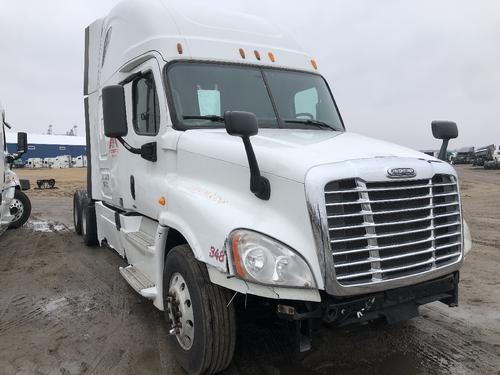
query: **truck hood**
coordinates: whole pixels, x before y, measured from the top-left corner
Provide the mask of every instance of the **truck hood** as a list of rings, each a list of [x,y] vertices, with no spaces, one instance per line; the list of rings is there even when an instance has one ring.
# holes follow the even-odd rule
[[[383,141],[358,135],[353,133],[313,130],[271,129],[260,129],[259,134],[251,139],[261,172],[271,174],[303,183],[308,170],[316,166],[350,160],[384,157],[395,157],[414,158],[426,160],[437,160],[432,157],[414,150]],[[224,129],[206,129],[202,130],[188,130],[181,137],[178,144],[178,151],[193,153],[231,163],[240,165],[248,168],[248,163],[242,140],[238,137],[228,135]]]

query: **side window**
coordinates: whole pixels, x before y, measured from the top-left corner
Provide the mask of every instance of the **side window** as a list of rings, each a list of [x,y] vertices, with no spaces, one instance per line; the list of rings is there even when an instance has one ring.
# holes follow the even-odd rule
[[[299,92],[295,95],[294,104],[295,102],[295,113],[296,117],[302,118],[303,117],[307,118],[316,119],[317,115],[318,93],[315,87]]]
[[[154,78],[152,73],[147,73],[140,78],[133,82],[132,92],[133,104],[133,121],[135,132],[140,135],[154,136],[158,134],[160,123],[160,114],[158,98],[155,85]]]

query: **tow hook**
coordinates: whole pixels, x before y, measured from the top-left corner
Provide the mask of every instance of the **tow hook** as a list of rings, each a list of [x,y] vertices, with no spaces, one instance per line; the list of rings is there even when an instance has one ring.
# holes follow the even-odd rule
[[[373,305],[375,301],[375,297],[373,297],[365,303],[365,306],[360,310],[356,312],[356,315],[358,319],[361,319],[363,316],[365,311],[369,311]]]

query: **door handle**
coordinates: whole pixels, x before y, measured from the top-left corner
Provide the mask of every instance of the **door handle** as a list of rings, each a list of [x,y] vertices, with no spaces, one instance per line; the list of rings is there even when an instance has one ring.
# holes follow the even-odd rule
[[[131,175],[130,178],[130,189],[131,195],[134,200],[136,199],[135,188],[135,180],[133,175]]]

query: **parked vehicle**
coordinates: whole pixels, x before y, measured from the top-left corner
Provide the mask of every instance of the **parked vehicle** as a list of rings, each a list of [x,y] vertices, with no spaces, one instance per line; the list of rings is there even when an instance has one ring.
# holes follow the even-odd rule
[[[56,158],[54,157],[48,157],[43,159],[43,168],[52,168],[56,160]]]
[[[54,158],[54,161],[51,167],[51,168],[62,169],[68,168],[72,167],[72,157],[69,155],[62,155]]]
[[[27,137],[26,133],[18,133],[17,151],[14,155],[7,152],[5,138],[5,127],[12,128],[5,120],[5,110],[0,106],[0,110],[2,123],[0,127],[1,149],[0,153],[1,157],[0,164],[0,174],[2,178],[0,201],[0,233],[2,233],[7,229],[15,229],[25,224],[29,217],[31,212],[31,204],[29,199],[23,191],[29,189],[29,180],[20,180],[12,170],[12,164],[22,156],[27,150]]]
[[[40,158],[28,158],[27,160],[26,167],[36,169],[45,167],[44,166],[44,159]]]
[[[494,144],[487,146],[476,149],[475,149],[474,153],[474,157],[473,166],[484,166],[486,162],[494,161],[493,160],[493,156],[495,152],[496,148]]]
[[[72,158],[72,167],[77,168],[83,168],[87,167],[87,156],[85,155],[81,155],[74,158]]]
[[[187,6],[179,2],[160,0],[124,0],[107,15],[86,28],[84,91],[88,158],[88,187],[74,194],[74,228],[88,246],[102,245],[115,249],[129,264],[119,271],[132,288],[165,313],[178,362],[189,374],[214,374],[230,365],[236,341],[236,306],[269,309],[295,325],[301,351],[310,348],[313,329],[321,320],[332,325],[359,323],[381,318],[394,322],[418,316],[418,306],[438,300],[451,307],[458,304],[459,270],[471,245],[469,230],[463,219],[456,171],[445,161],[449,140],[458,136],[457,124],[439,121],[432,124],[433,136],[444,141],[438,159],[409,149],[347,132],[326,80],[319,73],[317,62],[300,49],[297,43],[275,25],[256,18]]]
[[[494,150],[490,160],[485,162],[484,164],[484,168],[487,169],[500,169],[500,146],[498,146],[498,148]]]
[[[456,164],[454,165],[463,164],[473,164],[474,160],[475,160],[474,153],[474,147],[466,147],[458,150],[454,153],[453,154],[451,158],[451,164]]]

